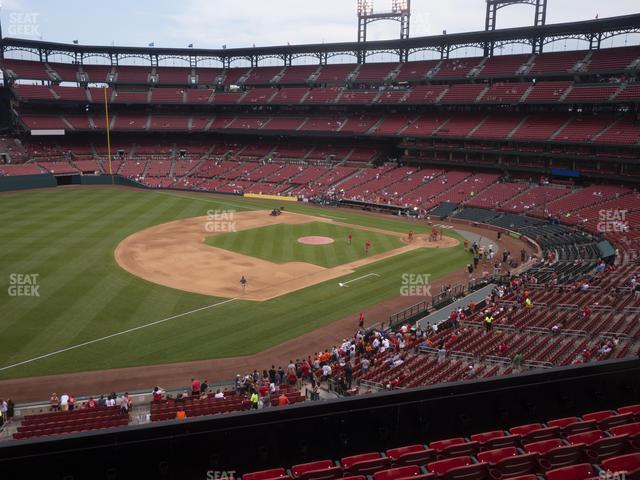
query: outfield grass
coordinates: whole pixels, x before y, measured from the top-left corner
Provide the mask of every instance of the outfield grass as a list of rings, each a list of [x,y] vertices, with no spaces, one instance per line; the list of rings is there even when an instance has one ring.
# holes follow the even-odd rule
[[[209,245],[278,263],[295,262],[304,262],[330,268],[370,256],[382,253],[404,246],[404,244],[399,237],[371,231],[356,229],[324,222],[310,222],[302,224],[278,224],[208,237],[204,242]],[[323,245],[300,244],[297,239],[305,236],[322,236],[332,238],[334,243]],[[364,245],[367,240],[372,243],[367,255]],[[351,244],[347,238],[351,232],[352,236]]]
[[[144,228],[178,219],[205,215],[208,209],[233,209],[237,210],[270,209],[277,205],[272,202],[186,193],[103,189],[52,189],[3,195],[0,216],[0,309],[0,379],[253,354],[398,295],[402,273],[430,273],[434,279],[461,268],[469,261],[461,246],[447,251],[422,249],[368,265],[345,277],[342,281],[372,272],[382,275],[365,279],[346,289],[339,288],[336,279],[262,303],[235,301],[43,359],[15,368],[1,369],[6,366],[217,303],[223,300],[174,290],[144,281],[122,270],[114,261],[113,250],[123,238]],[[407,223],[392,218],[364,215],[356,212],[288,204],[286,209],[311,215],[334,216],[343,222],[401,232],[409,230]],[[9,293],[11,274],[38,274],[39,296],[11,297]],[[426,231],[427,227],[412,223],[410,227],[417,232]]]

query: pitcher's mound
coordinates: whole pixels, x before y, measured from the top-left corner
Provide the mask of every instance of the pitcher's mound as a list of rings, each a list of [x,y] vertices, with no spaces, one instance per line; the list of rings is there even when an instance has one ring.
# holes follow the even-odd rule
[[[309,245],[325,245],[329,244],[334,243],[334,239],[329,237],[319,236],[304,236],[306,237],[301,237],[297,239],[298,243]]]

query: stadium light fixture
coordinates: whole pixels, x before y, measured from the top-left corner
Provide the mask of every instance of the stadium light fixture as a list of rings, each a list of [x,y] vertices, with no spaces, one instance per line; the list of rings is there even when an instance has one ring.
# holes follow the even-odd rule
[[[357,13],[360,15],[369,15],[373,14],[373,0],[358,0],[357,7]]]
[[[409,1],[407,0],[393,0],[392,9],[393,13],[400,13],[405,12],[409,10]]]

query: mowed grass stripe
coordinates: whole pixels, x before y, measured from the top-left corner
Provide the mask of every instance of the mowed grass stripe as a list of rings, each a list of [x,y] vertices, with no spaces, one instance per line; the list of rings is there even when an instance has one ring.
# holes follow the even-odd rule
[[[329,268],[398,248],[405,245],[397,236],[322,222],[309,222],[295,225],[276,224],[242,231],[210,236],[204,241],[209,245],[278,263],[295,262],[304,262]],[[298,238],[306,236],[323,236],[332,238],[335,242],[327,245],[309,245],[298,242]],[[371,249],[365,253],[365,241],[371,241]],[[352,245],[348,244],[348,233],[353,235]],[[279,247],[280,242],[285,246]]]
[[[73,257],[58,264],[57,268],[41,273],[41,297],[33,300],[33,307],[23,311],[22,315],[17,315],[17,321],[21,321],[24,316],[29,315],[47,322],[39,336],[32,336],[28,339],[22,339],[26,346],[35,342],[36,349],[38,342],[46,342],[47,346],[63,345],[66,340],[77,340],[76,331],[87,327],[90,319],[76,312],[75,306],[87,302],[91,303],[92,297],[88,297],[84,294],[99,277],[98,273],[103,269],[92,260],[100,256],[99,252],[110,252],[109,244],[113,243],[113,239],[107,236],[111,223],[108,218],[98,217],[104,219],[100,223],[103,227],[97,229],[105,235],[101,242],[92,245],[90,249],[81,250],[80,245],[85,242],[87,237],[83,235],[83,229],[79,228],[75,230],[77,237],[69,236],[76,239],[75,243],[68,246],[67,256]],[[151,199],[141,204],[133,204],[125,209],[129,214],[130,223],[135,223],[139,217],[134,213],[143,211],[148,214],[159,209],[164,216],[167,207]],[[75,293],[69,302],[58,302],[63,293],[70,290]],[[77,221],[78,225],[85,224],[86,218]],[[59,319],[52,322],[45,319],[49,318]],[[95,333],[96,329],[92,328],[90,333]],[[73,317],[79,318],[74,322]]]
[[[92,213],[104,214],[97,217],[102,220],[93,223],[93,229],[104,234],[103,241],[86,249],[79,248],[81,244],[86,243],[87,238],[83,233],[82,227],[75,230],[75,235],[66,237],[77,241],[73,244],[67,245],[68,251],[59,253],[68,257],[66,261],[58,263],[56,267],[42,273],[41,298],[16,298],[20,301],[31,300],[31,308],[23,308],[22,314],[16,314],[16,321],[20,322],[26,316],[37,319],[39,323],[46,322],[47,327],[43,328],[39,336],[32,335],[22,341],[26,346],[35,341],[45,341],[47,346],[55,346],[61,335],[63,340],[70,340],[76,328],[87,322],[85,317],[75,314],[74,304],[85,302],[92,303],[92,298],[84,298],[83,291],[90,283],[87,279],[95,279],[102,269],[101,263],[94,262],[98,258],[111,265],[111,244],[117,243],[117,238],[110,238],[108,235],[114,224],[106,213],[111,207],[107,205]],[[167,208],[173,208],[173,203],[158,203],[157,199],[149,197],[146,201],[123,206],[118,214],[129,219],[130,224],[138,223],[143,213],[149,215],[158,210],[157,218],[151,217],[151,223],[167,214]],[[69,302],[58,302],[64,291],[74,291]],[[119,269],[121,276],[130,276],[129,280],[136,283],[140,280]],[[79,225],[87,225],[86,212],[81,219],[74,221]],[[144,289],[136,297],[136,304],[141,301],[140,295],[148,290]],[[89,334],[95,334],[101,328],[91,328]],[[130,294],[125,301],[133,301]],[[101,258],[100,252],[104,252],[105,258]],[[120,223],[125,229],[128,224]],[[130,314],[124,318],[130,320]],[[109,324],[117,323],[112,320]],[[51,321],[52,318],[59,321]]]

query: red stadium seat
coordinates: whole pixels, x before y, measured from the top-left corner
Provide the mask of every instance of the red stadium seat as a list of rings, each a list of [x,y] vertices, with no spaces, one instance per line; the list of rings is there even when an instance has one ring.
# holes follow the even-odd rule
[[[584,420],[592,420],[598,422],[599,422],[612,416],[616,414],[613,410],[604,410],[606,411],[601,411],[589,413],[582,416]]]
[[[592,466],[586,463],[552,470],[546,473],[546,480],[586,480],[597,476]]]
[[[530,424],[514,427],[508,430],[512,434],[525,435],[529,433],[539,429],[544,428],[542,424],[538,423],[534,423]]]
[[[632,439],[640,437],[640,421],[635,423],[630,423],[613,427],[609,429],[610,433],[615,436],[623,435],[627,435]]]
[[[565,445],[561,439],[552,439],[524,445],[526,453],[534,453],[538,454],[538,462],[541,469],[545,471],[576,464],[582,459],[584,454],[580,445]]]
[[[341,463],[345,471],[351,474],[358,475],[368,475],[386,469],[390,468],[390,458],[386,457],[382,457],[379,453],[375,452],[345,457],[341,459]]]
[[[342,477],[343,471],[342,467],[338,466],[331,460],[323,460],[319,461],[296,465],[292,466],[291,471],[293,478],[303,480],[331,480]]]
[[[286,473],[284,468],[275,468],[272,469],[255,472],[245,474],[242,476],[242,480],[274,480],[279,479],[290,478]]]
[[[602,466],[605,471],[614,472],[625,472],[625,478],[631,478],[631,476],[638,476],[640,473],[640,453],[632,453],[630,454],[614,457],[607,459],[602,462]]]
[[[409,477],[413,477],[417,476],[421,474],[420,467],[413,465],[411,466],[406,466],[398,467],[374,473],[373,480],[397,480],[403,478]]]
[[[585,432],[571,435],[566,438],[568,442],[573,445],[580,444],[584,444],[589,445],[596,441],[605,437],[605,433],[600,430],[593,430],[591,431]]]
[[[386,454],[390,458],[394,465],[412,465],[423,466],[433,461],[437,460],[437,453],[434,449],[429,449],[423,445],[410,445],[412,446],[401,447],[387,450]]]
[[[636,417],[640,415],[640,404],[636,404],[638,405],[634,405],[626,406],[618,408],[618,413],[621,414],[631,413],[635,415]]]

